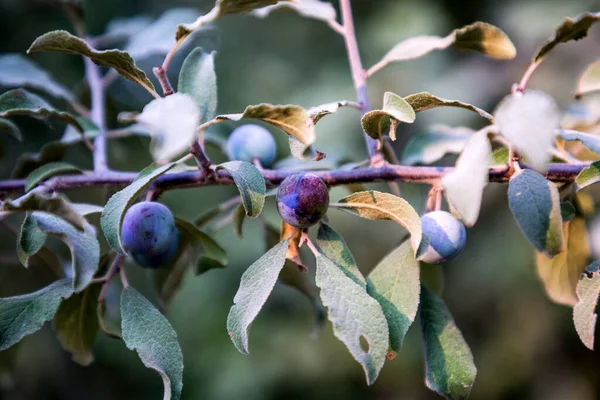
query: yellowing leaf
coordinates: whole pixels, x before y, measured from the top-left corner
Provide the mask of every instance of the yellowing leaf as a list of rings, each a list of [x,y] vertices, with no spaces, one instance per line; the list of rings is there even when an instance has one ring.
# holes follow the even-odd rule
[[[585,346],[592,350],[594,349],[594,340],[597,315],[595,311],[600,293],[600,274],[599,272],[600,262],[597,261],[585,268],[585,273],[581,274],[576,290],[578,301],[573,310],[573,319],[576,330],[581,340]]]
[[[466,109],[472,111],[485,118],[493,122],[493,116],[481,109],[470,104],[461,102],[456,100],[447,100],[433,95],[427,92],[422,92],[404,97],[404,99],[411,105],[415,112],[420,112],[439,107],[456,107]]]
[[[576,217],[570,221],[563,223],[564,236],[566,245],[565,250],[560,253],[551,259],[540,253],[536,253],[536,262],[538,275],[544,284],[546,292],[550,299],[558,303],[573,306],[577,303],[576,289],[580,276],[583,272],[588,262],[590,255],[590,249],[586,227],[584,218]]]

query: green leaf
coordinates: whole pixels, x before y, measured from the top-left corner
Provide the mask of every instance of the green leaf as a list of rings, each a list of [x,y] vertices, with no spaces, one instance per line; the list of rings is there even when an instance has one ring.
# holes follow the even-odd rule
[[[93,278],[99,266],[100,254],[100,246],[96,236],[96,229],[85,221],[83,232],[78,231],[70,224],[64,220],[48,213],[40,212],[35,212],[31,215],[36,221],[38,228],[45,233],[56,236],[62,240],[69,248],[72,256],[73,286],[73,292],[79,292],[86,288]]]
[[[576,288],[581,274],[582,274],[588,262],[590,255],[590,250],[589,241],[584,218],[580,217],[576,217],[568,222],[563,223],[563,229],[565,248],[563,251],[551,259],[547,258],[544,254],[536,253],[536,261],[537,273],[544,285],[545,290],[548,296],[552,301],[569,306],[574,306],[577,302]]]
[[[575,328],[583,344],[591,350],[594,350],[594,340],[597,317],[596,308],[600,291],[600,260],[593,263],[586,267],[578,282],[576,290],[578,301],[573,310],[573,317]]]
[[[15,89],[6,92],[0,95],[0,118],[5,117],[22,115],[38,119],[44,119],[51,117],[60,119],[74,126],[78,131],[83,132],[83,129],[74,116],[66,112],[57,111],[48,103],[40,97],[23,89]]]
[[[330,204],[330,206],[335,206],[366,219],[377,220],[391,220],[399,224],[409,231],[411,235],[411,244],[415,252],[419,247],[422,236],[422,231],[420,217],[411,205],[406,200],[388,193],[384,193],[376,191],[364,191],[352,194],[342,199],[337,203]]]
[[[154,161],[168,161],[188,150],[193,141],[196,140],[196,128],[200,122],[202,116],[194,98],[186,94],[175,93],[166,97],[157,98],[146,105],[141,113],[134,117],[138,123],[148,130],[152,139],[150,150]]]
[[[307,110],[309,116],[312,120],[313,124],[315,124],[322,118],[327,115],[337,112],[340,107],[350,106],[350,102],[346,101],[336,101],[338,102],[333,102],[320,105],[321,106],[312,107]],[[286,4],[284,3],[278,3],[281,4]]]
[[[45,34],[37,38],[30,47],[27,52],[44,51],[52,51],[79,55],[89,57],[96,65],[113,68],[122,76],[127,79],[137,83],[144,87],[150,92],[155,92],[153,84],[142,70],[137,67],[134,60],[127,52],[119,50],[109,50],[99,51],[90,47],[84,40],[71,34],[67,31],[57,30]]]
[[[276,4],[260,8],[253,11],[252,14],[260,18],[264,18],[270,14],[273,11],[286,8],[292,9],[302,16],[318,20],[325,21],[336,20],[336,11],[332,4],[323,1],[313,0],[298,0],[294,1],[282,1]]]
[[[302,107],[295,105],[274,105],[262,103],[258,105],[245,107],[244,113],[219,115],[215,118],[218,120],[224,120],[239,121],[245,118],[259,119],[276,127],[288,135],[297,139],[302,143],[306,145],[312,144],[315,140],[314,125],[307,111]]]
[[[415,319],[419,304],[420,288],[420,264],[415,258],[409,242],[407,241],[387,255],[373,270],[369,275],[367,281],[367,292],[380,304],[387,321],[389,329],[389,338],[390,348],[397,353],[400,349],[404,338],[409,328]]]
[[[28,267],[30,257],[34,255],[44,247],[48,235],[40,229],[35,218],[31,213],[27,213],[25,218],[23,221],[17,242],[17,254],[19,259],[23,266]]]
[[[316,244],[320,252],[333,262],[352,280],[361,287],[366,288],[366,280],[365,278],[359,269],[353,256],[344,239],[333,229],[328,225],[321,222],[318,232]]]
[[[20,87],[29,89],[42,91],[51,94],[52,96],[62,98],[70,102],[76,101],[75,97],[69,89],[55,80],[51,75],[32,61],[19,54],[5,54],[0,56],[0,85],[6,87],[21,88]]]
[[[272,248],[249,267],[243,274],[240,282],[240,286],[234,298],[234,304],[230,310],[227,320],[227,329],[231,339],[238,350],[243,354],[249,354],[248,343],[248,334],[250,326],[262,308],[271,292],[278,278],[280,272],[284,265],[289,244],[289,238],[283,240]]]
[[[489,170],[489,165],[491,161],[491,146],[487,136],[488,130],[484,129],[474,134],[468,141],[461,155],[457,161],[455,170],[449,174],[445,175],[442,179],[445,195],[450,207],[452,214],[461,220],[465,226],[472,227],[476,222],[479,215],[484,189],[488,182]]]
[[[600,160],[595,162],[591,163],[589,167],[582,169],[575,179],[575,183],[577,184],[577,189],[580,190],[595,183],[600,182]]]
[[[181,396],[183,384],[183,355],[177,339],[176,333],[166,318],[146,299],[132,287],[128,285],[121,293],[122,338],[129,350],[136,350],[144,365],[148,368],[156,370],[161,376],[164,386],[164,400],[178,400]]]
[[[554,36],[548,39],[540,48],[533,59],[533,62],[539,64],[546,55],[555,47],[559,44],[574,40],[579,40],[586,37],[591,26],[600,19],[600,13],[595,13],[587,12],[582,14],[574,19],[566,18],[561,25],[556,28]]]
[[[491,157],[492,161],[491,161],[493,165],[506,164],[508,163],[509,150],[507,147],[503,147],[498,149],[493,152]]]
[[[72,203],[71,206],[81,215],[85,217],[86,216],[93,214],[102,213],[104,207],[93,204],[83,203]]]
[[[52,322],[53,328],[63,347],[73,355],[73,360],[78,363],[85,366],[89,365],[94,360],[93,347],[99,327],[96,312],[97,304],[97,300],[100,293],[101,285],[95,284],[90,286],[83,291],[70,297],[61,303],[57,310]]]
[[[243,224],[245,220],[246,214],[243,204],[239,204],[234,210],[232,216],[232,220],[233,228],[235,233],[239,238],[243,238]]]
[[[16,212],[37,211],[42,211],[53,214],[61,218],[71,224],[80,231],[84,230],[86,223],[85,219],[62,197],[49,197],[39,194],[34,191],[26,194],[12,201],[6,200],[0,207],[0,211]]]
[[[381,307],[377,301],[367,294],[363,287],[357,284],[344,273],[342,269],[325,256],[320,254],[317,256],[316,277],[316,284],[321,290],[320,297],[325,307],[329,309],[328,318],[332,322],[335,336],[345,344],[351,354],[363,367],[368,385],[374,384],[385,361],[389,344],[388,335],[388,325]],[[361,346],[361,340],[366,342],[366,349]]]
[[[411,137],[404,148],[402,159],[403,164],[411,165],[418,164],[431,164],[439,160],[449,153],[460,153],[464,148],[468,140],[475,131],[469,128],[461,127],[454,128],[442,125],[433,125],[427,129],[424,133],[415,135]]]
[[[50,177],[63,174],[74,173],[82,173],[81,169],[70,164],[62,162],[54,162],[43,165],[32,172],[28,175],[25,181],[25,192],[29,191],[35,187],[38,183]]]
[[[557,130],[560,126],[560,116],[558,108],[553,99],[545,93],[537,91],[526,91],[521,95],[507,95],[496,109],[494,117],[501,134],[507,138],[514,147],[526,157],[537,170],[544,170],[550,158],[550,152]]]
[[[535,249],[549,257],[553,257],[563,251],[564,245],[564,239],[560,209],[560,200],[558,191],[555,185],[533,170],[523,170],[519,173],[514,175],[509,182],[508,195],[510,208],[521,230]]]
[[[254,218],[258,216],[261,212],[265,201],[266,185],[263,177],[259,170],[250,163],[242,161],[231,161],[220,164],[215,169],[225,169],[230,173],[240,193],[245,210],[247,215]]]
[[[600,91],[600,60],[597,60],[588,66],[584,72],[581,76],[578,82],[577,89],[574,95],[577,97],[594,92]]]
[[[206,53],[200,48],[196,48],[185,59],[179,75],[178,92],[184,93],[190,95],[196,102],[200,111],[200,124],[214,118],[217,106],[217,84],[214,63],[215,52],[210,53]]]
[[[209,260],[212,260],[211,267],[216,268],[225,268],[228,263],[228,257],[226,251],[213,239],[208,235],[200,230],[193,224],[185,220],[179,218],[175,218],[176,224],[180,232],[195,252],[195,256],[193,260],[197,265],[197,275],[207,271],[207,269],[202,269],[201,265],[207,266],[208,264],[200,264],[201,261],[205,263]],[[198,260],[199,256],[205,260]]]
[[[562,129],[558,131],[558,135],[563,139],[567,141],[579,141],[590,150],[595,153],[600,154],[600,136],[588,133],[581,132],[573,130],[564,130]]]
[[[444,397],[451,400],[466,399],[469,395],[475,380],[477,371],[474,362],[472,354],[468,345],[465,341],[452,316],[443,301],[426,288],[422,286],[421,291],[420,320],[426,360],[426,383],[427,387]]]
[[[120,229],[123,218],[127,208],[132,204],[153,181],[165,173],[176,165],[175,163],[170,163],[154,170],[150,173],[136,180],[128,186],[115,194],[110,198],[105,207],[100,220],[101,226],[108,243],[112,248],[120,254],[124,254],[121,244],[121,236]],[[145,172],[143,170],[140,175]]]
[[[24,337],[39,330],[45,322],[49,321],[53,317],[63,298],[68,298],[72,293],[72,281],[69,279],[63,279],[53,283],[46,287],[36,292],[29,294],[7,298],[0,298],[0,351],[3,351],[17,343]]]
[[[10,134],[17,139],[17,140],[22,141],[22,135],[18,126],[8,119],[2,118],[0,118],[0,132],[5,132]]]
[[[576,215],[577,211],[575,207],[571,202],[567,201],[563,201],[560,206],[561,208],[561,217],[563,222],[567,222],[572,220]]]
[[[104,43],[106,42],[121,41],[126,40],[142,31],[153,22],[152,18],[144,15],[136,15],[138,16],[126,17],[118,17],[114,18],[107,24],[105,32],[100,37]]]
[[[516,50],[513,44],[505,33],[493,25],[481,22],[475,23],[453,31],[447,37],[429,36],[419,36],[410,38],[399,43],[386,54],[382,60],[387,64],[393,62],[413,59],[421,57],[435,50],[442,50],[448,48],[476,51],[493,58],[504,59],[513,59],[516,55]]]
[[[153,56],[160,56],[164,57],[172,49],[175,44],[173,33],[177,28],[180,23],[193,21],[199,17],[198,11],[192,8],[184,8],[174,7],[168,9],[163,13],[154,21],[141,29],[138,29],[131,37],[127,43],[125,50],[133,58],[138,61],[146,59]]]
[[[391,92],[385,92],[383,102],[383,106],[381,110],[372,110],[364,114],[361,121],[363,129],[368,135],[375,139],[379,139],[383,133],[389,128],[389,135],[392,140],[396,140],[395,131],[398,122],[413,123],[416,117],[414,110],[409,103],[401,97]]]
[[[493,116],[485,111],[473,105],[455,100],[447,100],[433,95],[427,92],[421,92],[404,97],[404,100],[411,105],[415,112],[420,112],[439,107],[454,107],[466,109],[472,111],[485,118],[493,122]]]

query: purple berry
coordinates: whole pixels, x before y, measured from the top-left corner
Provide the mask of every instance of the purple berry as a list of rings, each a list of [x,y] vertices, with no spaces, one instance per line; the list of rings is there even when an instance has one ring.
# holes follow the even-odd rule
[[[315,224],[323,217],[327,210],[329,203],[329,196],[328,187],[322,179],[311,173],[302,173],[304,172],[291,175],[284,179],[278,189],[276,198],[278,211],[282,219],[287,223],[298,228],[306,228]]]
[[[177,252],[179,244],[179,232],[176,230],[170,243],[169,247],[163,252],[157,254],[141,253],[131,252],[131,255],[134,261],[139,265],[143,267],[152,268],[159,268],[168,264],[173,258]]]
[[[270,132],[261,126],[253,124],[248,124],[237,127],[231,134],[227,142],[226,149],[230,159],[251,162],[257,158],[263,166],[270,166],[275,159],[277,150],[276,143]]]
[[[432,264],[439,264],[454,258],[462,251],[466,243],[466,230],[463,224],[449,213],[445,211],[435,211],[423,215],[421,219],[423,234],[427,236],[429,240],[428,246],[420,257],[422,261]]]
[[[153,202],[140,202],[130,207],[127,211],[124,217],[121,229],[121,237],[124,248],[128,253],[132,254],[152,256],[161,256],[175,248],[178,241],[178,233],[173,216],[169,209],[161,203]]]

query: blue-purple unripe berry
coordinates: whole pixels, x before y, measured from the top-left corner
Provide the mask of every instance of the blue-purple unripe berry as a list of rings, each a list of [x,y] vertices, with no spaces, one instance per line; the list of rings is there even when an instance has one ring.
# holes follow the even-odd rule
[[[144,201],[135,204],[128,209],[123,219],[121,230],[121,239],[124,248],[141,267],[157,268],[167,264],[173,257],[177,251],[179,243],[179,233],[176,227],[174,218],[170,210],[161,203]]]
[[[323,217],[327,210],[329,203],[329,194],[327,186],[321,178],[314,174],[301,172],[289,176],[283,180],[278,189],[276,197],[277,201],[277,209],[283,221],[297,228],[307,228],[315,224]]]
[[[429,243],[426,249],[423,250],[419,259],[427,263],[434,264],[439,264],[453,259],[462,251],[466,243],[466,230],[463,224],[449,213],[445,211],[433,211],[422,216],[421,221],[423,232],[429,239]]]
[[[269,131],[261,126],[253,124],[245,124],[233,130],[226,144],[226,150],[230,159],[251,162],[257,158],[263,166],[270,166],[274,161],[276,157],[277,148],[275,140]]]

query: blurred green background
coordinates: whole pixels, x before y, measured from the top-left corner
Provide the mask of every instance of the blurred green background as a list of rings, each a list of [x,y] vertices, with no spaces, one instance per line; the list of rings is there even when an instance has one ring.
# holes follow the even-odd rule
[[[181,342],[185,362],[183,399],[434,399],[439,397],[426,390],[418,323],[410,331],[398,358],[386,364],[377,383],[367,388],[361,368],[334,337],[328,322],[317,339],[310,335],[313,321],[310,303],[296,290],[279,284],[251,329],[251,356],[240,355],[229,340],[224,324],[242,272],[266,250],[260,222],[247,220],[242,241],[235,237],[229,225],[216,231],[216,239],[230,252],[230,267],[197,277],[189,275],[168,314]],[[469,230],[467,248],[456,260],[442,267],[445,280],[443,296],[472,349],[479,372],[471,399],[600,399],[600,357],[580,344],[572,324],[571,309],[548,301],[536,276],[533,251],[517,227],[507,207],[506,186],[491,184],[486,190],[481,217],[476,227]],[[441,97],[469,102],[490,111],[520,77],[536,48],[565,17],[599,9],[599,2],[591,0],[551,1],[463,2],[456,0],[354,0],[353,4],[358,38],[365,68],[378,61],[396,42],[417,34],[446,35],[449,31],[480,19],[502,28],[515,43],[519,57],[510,61],[495,61],[473,53],[436,52],[418,60],[390,66],[369,79],[369,92],[373,107],[380,106],[384,90],[404,95],[426,90]],[[219,34],[197,39],[196,44],[219,52],[216,61],[220,113],[241,112],[246,105],[263,102],[312,106],[343,99],[355,100],[343,40],[324,24],[282,10],[263,20],[248,16],[229,16],[216,23]],[[146,368],[122,342],[98,335],[95,361],[89,368],[76,365],[62,348],[48,326],[0,355],[0,399],[160,399],[163,386],[158,374]],[[23,53],[37,36],[54,29],[72,29],[63,14],[48,1],[0,0],[0,53]],[[587,40],[560,45],[536,72],[529,86],[552,94],[562,108],[570,103],[579,73],[600,55],[600,28],[595,27]],[[331,226],[343,234],[365,274],[406,235],[393,223],[366,221],[334,210],[329,213]],[[366,156],[357,111],[348,108],[324,119],[317,127],[317,148],[328,154],[327,162],[344,159],[359,161]],[[203,13],[210,9],[211,1],[89,0],[87,17],[92,35],[100,34],[112,18],[143,14],[154,18],[172,7],[192,7]],[[15,234],[0,226],[0,297],[31,292],[48,282],[49,276],[35,265],[28,271],[19,264],[15,251]],[[20,154],[38,151],[45,142],[61,138],[63,127],[18,118],[25,137],[23,144],[6,137],[0,143],[0,175],[8,178]],[[234,188],[192,188],[166,194],[163,199],[178,216],[191,218],[237,193]],[[82,80],[83,62],[76,56],[43,53],[30,56],[60,81],[87,96]],[[434,123],[480,127],[483,122],[464,110],[450,109],[421,113],[413,126],[403,128],[395,145],[399,155],[406,139]],[[133,137],[110,142],[110,165],[116,169],[136,171],[151,163],[145,138]],[[117,112],[140,110],[151,96],[118,78],[109,88],[109,126],[117,127]],[[67,151],[66,159],[88,169],[92,161],[86,148],[78,144]],[[402,194],[422,211],[425,186],[401,185]],[[108,190],[68,192],[73,200],[104,203]],[[153,298],[144,271],[131,264],[127,268],[134,285]],[[161,61],[161,56],[138,62],[147,72]],[[275,131],[283,158],[287,153],[285,135]],[[236,126],[232,123],[221,126],[213,133],[225,136]],[[174,83],[183,51],[170,69]],[[277,219],[272,201],[265,211],[270,220]],[[333,201],[348,193],[342,188],[332,190]],[[223,160],[223,155],[210,149],[214,160]],[[10,218],[7,223],[18,228],[19,219]],[[55,243],[56,251],[64,255],[67,250]],[[367,186],[386,191],[384,184]],[[452,157],[442,161],[452,165]]]

